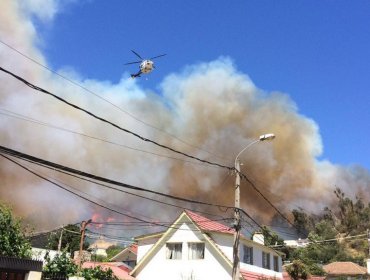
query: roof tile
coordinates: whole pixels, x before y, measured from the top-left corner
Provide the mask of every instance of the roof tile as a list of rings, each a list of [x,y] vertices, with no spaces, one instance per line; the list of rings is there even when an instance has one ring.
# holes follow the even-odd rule
[[[205,217],[195,213],[188,210],[185,210],[185,212],[198,227],[203,230],[206,231],[219,232],[232,234],[236,231],[232,228],[215,221],[213,221]]]

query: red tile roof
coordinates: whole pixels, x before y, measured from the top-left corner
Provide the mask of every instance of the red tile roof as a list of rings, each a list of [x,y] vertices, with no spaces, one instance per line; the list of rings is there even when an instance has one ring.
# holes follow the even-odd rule
[[[242,269],[241,268],[240,273],[244,280],[252,280],[257,279],[255,280],[268,279],[286,279],[284,278],[278,278],[271,276],[266,275],[259,273],[254,273],[256,272],[247,271]]]
[[[205,231],[219,232],[224,233],[231,233],[233,234],[235,230],[232,228],[215,221],[213,221],[200,215],[195,213],[188,210],[185,210],[185,212],[194,223],[201,229]]]
[[[364,267],[359,266],[359,265],[352,262],[334,262],[323,266],[324,271],[330,275],[363,275],[367,274],[367,269]]]
[[[317,276],[311,275],[306,279],[309,280],[325,280],[326,277],[324,276]],[[283,274],[283,279],[286,280],[292,280],[292,279],[286,271],[283,271],[282,276]]]
[[[135,278],[129,275],[129,272],[127,268],[121,263],[109,263],[103,262],[105,263],[97,262],[84,262],[82,266],[82,268],[92,268],[100,266],[103,270],[107,270],[110,268],[113,272],[113,273],[118,279],[123,280],[135,280]]]
[[[132,244],[129,248],[131,251],[137,255],[138,245],[136,244]]]

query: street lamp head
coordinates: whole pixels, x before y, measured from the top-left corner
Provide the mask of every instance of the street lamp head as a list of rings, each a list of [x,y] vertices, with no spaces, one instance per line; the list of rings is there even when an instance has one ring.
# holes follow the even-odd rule
[[[267,134],[264,134],[259,137],[259,141],[273,140],[275,137],[275,135],[271,133]]]

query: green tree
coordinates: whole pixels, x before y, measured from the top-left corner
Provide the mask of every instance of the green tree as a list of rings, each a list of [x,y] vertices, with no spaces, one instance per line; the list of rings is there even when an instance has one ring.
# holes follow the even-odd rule
[[[10,208],[6,205],[0,204],[0,255],[6,256],[23,258],[27,258],[31,257],[31,245],[26,235],[28,229],[22,228],[21,219],[14,217]]]
[[[81,271],[82,278],[83,276],[85,280],[118,280],[118,278],[114,275],[112,270],[110,268],[106,270],[99,266],[92,268],[86,268]]]
[[[314,219],[306,213],[301,209],[294,209],[292,212],[294,220],[294,227],[297,233],[299,238],[306,238],[308,234],[312,229],[314,224]]]
[[[46,264],[43,268],[43,271],[45,275],[49,275],[58,274],[58,275],[66,277],[71,276],[76,274],[77,272],[78,267],[68,255],[67,251],[64,250],[53,258],[51,259],[48,253],[46,254],[45,259]]]
[[[72,258],[75,251],[79,251],[80,243],[80,227],[77,225],[73,224],[69,224],[55,234],[51,234],[49,241],[49,248],[54,250],[58,249],[59,240],[61,235],[62,235],[62,237],[61,248],[71,254]],[[88,248],[90,243],[85,240],[83,246],[84,250]],[[60,232],[63,231],[62,233]]]
[[[121,246],[116,245],[113,245],[109,246],[106,250],[108,260],[109,259],[110,259],[119,253],[123,250],[123,247]]]
[[[294,260],[291,264],[286,267],[286,270],[290,277],[294,280],[298,280],[302,279],[304,280],[308,279],[308,278],[310,274],[309,274],[307,266],[300,260]]]

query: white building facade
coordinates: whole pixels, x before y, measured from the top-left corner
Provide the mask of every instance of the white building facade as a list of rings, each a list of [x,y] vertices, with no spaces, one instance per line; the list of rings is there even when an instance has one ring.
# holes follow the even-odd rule
[[[157,279],[166,280],[196,280],[204,280],[208,279],[217,280],[227,280],[231,279],[232,268],[233,242],[233,229],[189,211],[184,211],[167,231],[161,233],[139,237],[137,238],[138,246],[137,265],[131,273],[136,279],[141,280]],[[240,243],[240,257],[241,261],[240,266],[241,272],[240,279],[256,279],[260,278],[269,279],[282,279],[282,262],[280,254],[272,249],[254,241],[242,237]]]

